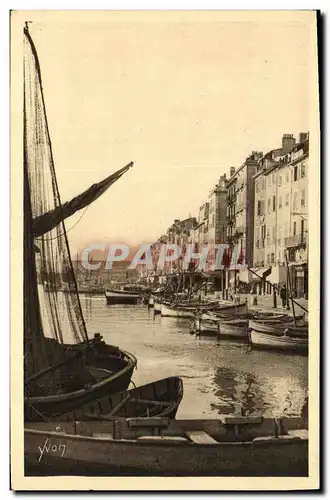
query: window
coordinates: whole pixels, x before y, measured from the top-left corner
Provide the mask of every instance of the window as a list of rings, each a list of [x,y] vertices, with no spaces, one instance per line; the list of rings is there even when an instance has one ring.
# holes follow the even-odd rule
[[[305,234],[304,233],[304,222],[305,222],[302,218],[301,221],[301,235]]]
[[[299,165],[296,165],[294,168],[294,181],[300,180],[299,179]]]
[[[264,240],[266,236],[266,225],[262,225],[264,226],[261,226],[261,239]]]
[[[272,183],[275,184],[276,182],[276,174],[274,171],[272,174]]]
[[[268,213],[269,215],[271,210],[270,209],[271,206],[270,204],[271,202],[271,200],[272,199],[268,198]]]
[[[305,174],[306,165],[304,161],[301,165],[301,178],[305,177],[306,173]]]
[[[285,205],[288,206],[289,204],[289,194],[290,193],[286,194],[285,201]]]
[[[302,189],[301,194],[301,207],[305,207],[305,189]]]
[[[277,197],[273,196],[273,211],[276,211],[276,198]]]
[[[267,264],[270,264],[270,254],[267,254]]]
[[[274,253],[271,253],[271,263],[274,263],[274,257],[275,259]]]
[[[283,185],[282,184],[282,176],[279,176],[279,186]]]
[[[297,210],[297,202],[298,192],[295,192],[294,195],[293,205],[293,209],[294,211]]]
[[[279,200],[279,209],[283,208],[282,207],[282,198],[280,195]]]
[[[293,235],[296,235],[296,222],[294,222],[293,225]]]
[[[258,200],[257,209],[257,215],[260,216],[262,215],[261,207],[262,208],[261,200]]]

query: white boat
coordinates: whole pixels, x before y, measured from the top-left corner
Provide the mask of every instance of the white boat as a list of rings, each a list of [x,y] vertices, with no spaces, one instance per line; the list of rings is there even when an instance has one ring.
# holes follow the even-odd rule
[[[226,306],[217,310],[218,312],[208,311],[196,316],[191,329],[197,333],[202,333],[210,335],[215,335],[219,337],[228,337],[248,339],[248,332],[249,320],[251,317],[255,319],[254,323],[263,325],[267,328],[270,328],[269,333],[276,327],[280,327],[282,336],[286,327],[293,327],[293,319],[287,315],[281,315],[274,313],[262,312],[258,313],[246,312],[244,303],[241,308],[237,309],[237,307],[231,305],[229,310]]]
[[[285,334],[281,336],[276,335],[272,335],[266,334],[249,327],[249,338],[251,343],[253,347],[285,351],[296,352],[300,352],[304,353],[308,351],[308,338],[296,337],[291,337]]]
[[[257,320],[249,320],[249,328],[262,333],[274,336],[282,336],[286,333],[287,336],[298,338],[308,338],[308,323],[304,322],[299,326],[295,326],[292,317],[291,321],[286,320],[281,322],[282,321],[263,320],[265,319]]]
[[[195,313],[195,307],[187,307],[179,306],[175,305],[161,304],[161,315],[165,317],[186,318],[193,318]]]
[[[78,422],[43,422],[26,424],[24,435],[25,475],[36,475],[43,471],[48,475],[108,475],[229,476],[308,476],[308,427],[304,419],[291,417],[279,419],[254,416],[221,415],[217,420],[171,420],[164,418],[131,418],[126,420]]]

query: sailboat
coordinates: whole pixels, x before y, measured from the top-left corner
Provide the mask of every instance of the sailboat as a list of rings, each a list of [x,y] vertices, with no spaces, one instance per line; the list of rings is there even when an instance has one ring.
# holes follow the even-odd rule
[[[43,91],[40,66],[36,49],[26,24],[24,28],[24,96],[23,121],[24,147],[24,402],[25,420],[49,419],[52,415],[68,412],[98,397],[127,389],[137,362],[134,356],[104,342],[98,333],[90,340],[87,330],[78,293],[77,284],[73,268],[65,223],[66,219],[92,203],[133,166],[132,162],[67,202],[62,204],[57,182]],[[68,293],[61,293],[64,288]]]

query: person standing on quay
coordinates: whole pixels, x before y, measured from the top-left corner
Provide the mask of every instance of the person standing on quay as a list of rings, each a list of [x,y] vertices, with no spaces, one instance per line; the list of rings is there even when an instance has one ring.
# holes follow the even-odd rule
[[[280,291],[280,296],[282,300],[282,307],[285,308],[286,306],[287,296],[287,292],[286,287],[287,286],[283,285]]]

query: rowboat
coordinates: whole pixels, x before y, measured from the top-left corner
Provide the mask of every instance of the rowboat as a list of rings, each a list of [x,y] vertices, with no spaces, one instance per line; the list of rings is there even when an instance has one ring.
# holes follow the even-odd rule
[[[176,305],[163,304],[161,306],[161,315],[165,317],[186,318],[193,318],[194,316],[195,311],[195,307],[187,307]]]
[[[222,317],[229,315],[233,317],[239,317],[244,314],[247,314],[248,310],[246,303],[234,304],[231,301],[221,302],[218,301],[215,305],[209,308],[209,314],[215,317],[219,315]]]
[[[124,418],[166,417],[171,418],[175,417],[183,396],[183,383],[181,377],[170,377],[136,387],[130,390],[108,395],[98,399],[91,401],[75,410],[59,416],[56,420],[67,421],[80,420],[78,421],[95,420],[110,420]]]
[[[195,332],[221,337],[248,338],[247,333],[249,324],[249,320],[256,320],[255,323],[260,321],[264,325],[272,324],[280,326],[284,324],[283,322],[292,324],[293,318],[288,315],[264,312],[245,312],[245,303],[242,308],[237,309],[237,306],[233,309],[226,310],[225,308],[203,312],[202,314],[196,314],[192,327]]]
[[[49,352],[58,357],[60,352],[64,360],[61,365],[55,365],[52,382],[53,392],[47,394],[47,381],[45,377],[49,375],[49,369],[45,374],[39,373],[37,377],[31,377],[25,381],[24,416],[25,420],[38,420],[58,416],[78,408],[86,403],[110,394],[126,390],[130,383],[134,368],[136,367],[137,361],[133,355],[116,347],[105,343],[100,336],[96,335],[85,347],[80,344],[73,345],[59,344],[53,339],[45,339],[45,346]]]
[[[213,302],[203,303],[198,302],[189,305],[188,302],[186,305],[180,304],[173,304],[163,303],[161,308],[161,312],[162,316],[178,317],[183,318],[194,318],[197,314],[197,316],[202,315],[204,311],[210,310],[223,313],[224,314],[231,314],[235,315],[241,313],[247,312],[247,307],[245,303],[241,304],[232,304],[231,302],[227,302],[211,301]]]
[[[105,290],[105,294],[107,305],[128,304],[126,305],[138,304],[141,300],[143,294],[139,291],[132,291],[116,289],[111,290]]]
[[[301,418],[287,418],[277,419],[252,416],[223,415],[215,420],[172,420],[165,418],[136,418],[108,421],[43,422],[26,424],[24,435],[25,475],[33,475],[110,475],[231,476],[308,476],[308,436],[307,423]]]
[[[293,318],[291,318],[291,321],[286,320],[286,321],[279,322],[267,321],[261,318],[256,320],[254,319],[249,320],[249,327],[258,332],[275,336],[283,336],[286,331],[288,336],[298,337],[304,338],[308,337],[308,323],[304,322],[300,322],[300,326],[294,326],[293,322]]]
[[[266,334],[249,327],[249,337],[252,347],[259,348],[292,352],[296,352],[307,353],[308,349],[308,338],[298,337],[292,337],[286,334],[286,333],[281,336],[275,335]]]
[[[243,319],[234,319],[226,321],[219,321],[219,337],[230,337],[243,339],[248,340],[248,321]]]

